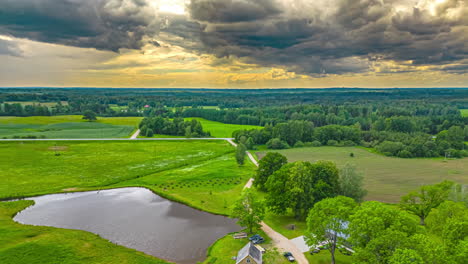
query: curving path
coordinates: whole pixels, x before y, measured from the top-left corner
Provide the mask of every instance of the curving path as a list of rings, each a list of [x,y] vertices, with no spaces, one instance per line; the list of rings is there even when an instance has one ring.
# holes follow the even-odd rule
[[[261,229],[271,238],[273,243],[276,248],[282,252],[291,252],[299,264],[308,264],[308,261],[301,250],[291,241],[287,238],[281,234],[277,232],[265,223],[262,220],[261,225]],[[253,155],[248,151],[245,152],[254,165],[258,167],[259,165]],[[251,188],[254,180],[251,177],[244,187],[245,188]],[[231,140],[227,141],[236,148],[237,144]]]

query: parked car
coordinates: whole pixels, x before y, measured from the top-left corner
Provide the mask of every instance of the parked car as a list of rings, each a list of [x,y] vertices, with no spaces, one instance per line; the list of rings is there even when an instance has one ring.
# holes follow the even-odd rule
[[[320,249],[316,248],[310,251],[311,256],[312,255],[315,254],[320,253]]]
[[[250,241],[252,241],[252,243],[256,244],[260,244],[264,242],[264,238],[257,234],[249,238]]]
[[[284,257],[286,257],[288,261],[293,262],[295,261],[295,259],[291,252],[286,252],[282,255],[284,255]]]

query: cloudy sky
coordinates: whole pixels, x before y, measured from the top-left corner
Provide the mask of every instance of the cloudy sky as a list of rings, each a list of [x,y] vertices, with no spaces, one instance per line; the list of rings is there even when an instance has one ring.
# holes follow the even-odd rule
[[[468,0],[68,0],[0,0],[0,86],[69,86],[92,87],[196,87],[219,88],[344,87],[468,87]]]

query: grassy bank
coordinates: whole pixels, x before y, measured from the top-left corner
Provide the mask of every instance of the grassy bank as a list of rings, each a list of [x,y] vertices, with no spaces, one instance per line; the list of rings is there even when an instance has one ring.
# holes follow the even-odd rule
[[[162,264],[166,262],[144,254],[138,251],[114,244],[91,233],[83,231],[63,229],[49,227],[25,225],[19,224],[13,221],[12,218],[16,213],[33,204],[33,201],[19,201],[15,202],[0,202],[0,263],[11,264],[35,263],[40,264],[44,263],[53,264],[98,263],[124,263],[131,264],[135,263]]]
[[[277,151],[286,156],[290,162],[301,160],[313,162],[319,160],[330,160],[335,162],[340,168],[348,162],[355,164],[360,171],[363,172],[365,179],[365,187],[368,191],[367,200],[374,200],[391,203],[399,202],[401,196],[416,188],[424,184],[432,184],[437,183],[446,179],[465,184],[468,184],[468,158],[451,160],[435,159],[426,158],[406,159],[385,156],[371,152],[363,148],[357,147],[326,147],[297,148]],[[258,155],[261,156],[266,152],[259,152]],[[350,157],[350,153],[354,153],[354,157]]]

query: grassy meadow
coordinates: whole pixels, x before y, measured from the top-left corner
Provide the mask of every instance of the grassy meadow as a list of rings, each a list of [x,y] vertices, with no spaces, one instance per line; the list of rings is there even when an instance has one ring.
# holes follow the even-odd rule
[[[446,179],[465,184],[468,184],[468,158],[461,159],[445,160],[441,158],[421,158],[405,159],[393,157],[388,157],[371,152],[366,149],[358,147],[325,147],[296,148],[276,151],[286,156],[290,162],[301,160],[314,162],[318,160],[330,160],[336,162],[339,168],[349,162],[355,164],[360,171],[364,174],[364,181],[365,187],[368,191],[367,200],[374,200],[391,203],[399,202],[401,196],[415,189],[424,184],[432,184],[440,182]],[[258,152],[257,155],[262,156],[266,152]],[[350,157],[350,153],[354,153],[354,157]]]
[[[2,171],[2,181],[0,185],[0,199],[20,197],[75,190],[84,190],[100,188],[110,188],[114,186],[146,186],[157,192],[163,192],[167,195],[187,194],[186,200],[197,200],[189,195],[195,195],[202,197],[207,194],[209,189],[215,193],[218,189],[228,192],[237,187],[238,191],[253,171],[249,164],[239,168],[236,163],[233,156],[234,149],[225,141],[176,141],[94,142],[60,142],[46,141],[44,142],[0,142],[0,159],[5,162],[0,163],[0,171]],[[218,213],[226,213],[225,205],[218,205],[208,209]],[[214,200],[207,196],[203,201]],[[232,202],[227,195],[227,203]],[[56,157],[55,152],[61,154]]]
[[[217,214],[229,214],[231,205],[238,197],[247,179],[252,176],[254,166],[249,163],[239,168],[233,156],[234,148],[224,141],[164,141],[98,142],[94,141],[64,142],[43,141],[39,142],[0,142],[0,160],[7,161],[0,163],[2,178],[0,185],[0,199],[4,199],[62,192],[137,186],[145,187],[162,196]],[[167,263],[134,250],[115,245],[88,232],[17,224],[12,219],[13,215],[32,204],[32,201],[0,202],[0,263]]]
[[[462,115],[462,116],[467,117],[468,117],[468,109],[460,109],[460,111]]]
[[[201,122],[202,125],[204,130],[210,132],[213,137],[219,137],[221,138],[232,137],[232,133],[237,130],[250,129],[259,129],[263,127],[257,126],[248,125],[226,124],[220,122],[212,121],[201,118],[184,118],[187,120],[195,119]]]

